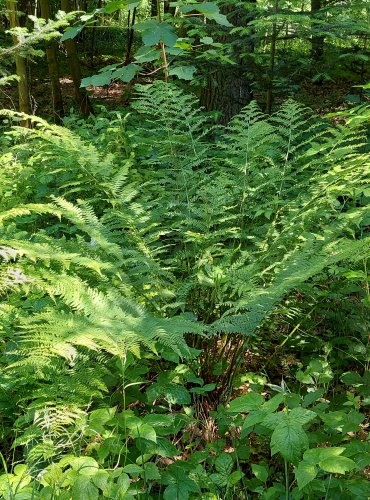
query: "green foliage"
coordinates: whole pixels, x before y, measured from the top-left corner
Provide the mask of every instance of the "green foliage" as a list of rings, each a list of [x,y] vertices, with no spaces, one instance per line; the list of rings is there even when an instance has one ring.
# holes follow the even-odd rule
[[[197,108],[195,98],[164,82],[137,87],[137,96],[128,115],[106,114],[82,122],[71,116],[61,128],[31,116],[34,128],[26,129],[17,126],[23,115],[3,111],[6,122],[1,140],[3,168],[0,172],[0,321],[2,378],[0,382],[0,401],[4,464],[0,485],[3,498],[30,497],[57,498],[242,498],[259,494],[267,498],[349,497],[356,489],[358,498],[367,498],[361,472],[367,465],[367,442],[363,439],[364,409],[369,402],[366,348],[348,360],[336,353],[341,340],[361,346],[367,334],[365,308],[369,306],[367,263],[369,252],[368,187],[369,169],[363,108],[344,125],[333,125],[290,100],[274,114],[267,118],[253,102],[236,117],[225,131],[212,125],[208,115]],[[274,358],[266,360],[257,374],[247,374],[246,356],[271,342],[277,336],[276,353],[288,344],[298,357],[298,368],[277,385],[273,372]],[[342,336],[331,333],[339,326],[331,318],[333,302],[345,306],[349,298],[363,315]],[[310,345],[301,332],[304,326],[315,339]]]

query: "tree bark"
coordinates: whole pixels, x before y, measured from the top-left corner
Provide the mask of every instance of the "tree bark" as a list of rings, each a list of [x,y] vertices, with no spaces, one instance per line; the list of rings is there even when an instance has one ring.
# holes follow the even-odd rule
[[[21,112],[27,114],[31,114],[31,108],[29,94],[29,89],[27,67],[27,62],[25,57],[20,56],[16,56],[15,63],[16,61],[16,73],[18,77],[19,110]],[[17,14],[17,2],[14,0],[7,0],[6,5],[10,26],[11,28],[15,28],[19,26],[19,20]],[[17,36],[12,36],[13,44],[18,45],[18,40]],[[29,120],[23,120],[22,125],[27,127],[29,124]]]
[[[239,55],[244,52],[241,48],[237,37],[228,34],[217,39],[217,41],[229,43],[233,49],[232,58],[236,63],[235,65],[227,64],[210,65],[210,72],[207,78],[206,85],[201,94],[200,103],[207,111],[220,111],[221,115],[219,122],[223,124],[227,124],[233,116],[239,112],[252,98],[252,93],[249,81],[246,74],[248,69],[248,57]],[[222,7],[222,13],[228,16],[229,21],[236,27],[240,26],[244,26],[250,21],[244,13],[244,8],[233,5]],[[248,44],[249,51],[253,52],[253,44]],[[256,3],[252,0],[248,3]]]
[[[90,102],[88,96],[84,90],[80,88],[81,80],[81,72],[80,63],[77,52],[76,44],[74,39],[69,39],[64,42],[67,54],[67,57],[69,65],[74,86],[75,100],[79,108],[80,113],[84,116],[87,116],[94,112]],[[61,7],[64,12],[70,12],[72,11],[70,0],[61,0]]]
[[[320,35],[315,35],[313,32],[311,39],[311,55],[314,60],[318,60],[323,56],[324,50],[324,36]],[[311,0],[311,14],[313,19],[318,14],[322,7],[322,0]]]
[[[272,31],[270,49],[270,57],[268,77],[268,86],[266,96],[266,106],[265,113],[271,114],[273,102],[274,79],[275,73],[276,46],[277,38],[278,33],[276,20],[274,18],[272,26]],[[274,5],[274,15],[276,15],[278,11],[279,4],[279,0],[275,0]]]
[[[48,67],[48,71],[51,85],[53,113],[55,122],[59,122],[64,113],[63,102],[59,78],[59,67],[57,53],[56,48],[54,42],[50,42],[46,49],[46,54]],[[49,0],[40,0],[41,17],[46,20],[50,20],[50,15]]]

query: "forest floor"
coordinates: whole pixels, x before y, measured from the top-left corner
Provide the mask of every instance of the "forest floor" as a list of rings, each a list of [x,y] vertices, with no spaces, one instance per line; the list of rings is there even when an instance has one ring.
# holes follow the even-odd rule
[[[311,108],[318,114],[322,116],[330,112],[340,110],[348,107],[347,95],[354,95],[353,82],[345,80],[324,82],[319,84],[306,80],[301,85],[300,89],[291,97]],[[129,102],[131,85],[120,82],[116,82],[104,87],[88,87],[87,89],[93,104],[101,105],[109,109],[116,109],[125,105]],[[50,82],[45,78],[33,79],[31,93],[32,114],[45,117],[52,116],[52,108],[50,92]],[[60,78],[65,110],[66,115],[75,110],[73,83],[69,75]],[[17,109],[17,85],[7,87],[0,87],[0,109]],[[255,97],[263,109],[264,94],[255,94]],[[277,96],[276,101],[279,102],[285,100],[287,96]]]

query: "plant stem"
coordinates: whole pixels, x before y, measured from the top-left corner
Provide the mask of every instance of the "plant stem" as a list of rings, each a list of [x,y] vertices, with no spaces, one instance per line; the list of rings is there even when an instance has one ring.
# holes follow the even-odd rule
[[[286,497],[285,495],[286,500],[289,500],[290,496],[289,491],[289,470],[287,461],[284,458],[285,476],[285,481]]]
[[[332,474],[330,474],[329,478],[328,485],[325,497],[325,499],[323,500],[327,500],[328,498],[329,491],[332,477]]]

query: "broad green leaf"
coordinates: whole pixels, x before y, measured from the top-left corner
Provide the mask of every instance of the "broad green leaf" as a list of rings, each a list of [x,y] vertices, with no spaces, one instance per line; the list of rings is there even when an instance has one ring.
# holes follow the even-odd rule
[[[135,58],[137,62],[141,63],[154,61],[158,60],[161,56],[162,55],[162,51],[153,47],[143,46],[135,53]]]
[[[247,412],[258,409],[264,401],[264,397],[257,393],[250,392],[243,396],[237,398],[231,401],[227,412],[238,413]]]
[[[355,462],[347,457],[339,456],[331,456],[320,461],[318,466],[326,472],[344,474],[349,471],[357,467]]]
[[[94,485],[99,488],[99,489],[104,490],[108,487],[109,481],[109,473],[105,470],[99,469],[92,477],[91,475],[91,479]]]
[[[128,464],[122,469],[125,473],[133,475],[139,475],[143,471],[142,467],[139,466],[135,464]]]
[[[72,27],[66,29],[66,30],[60,39],[61,42],[75,38],[83,29],[84,27],[84,25],[80,25]]]
[[[325,391],[325,389],[321,388],[313,392],[308,392],[304,398],[302,405],[305,409],[306,408],[313,403],[319,399],[324,395]]]
[[[96,87],[108,85],[111,83],[112,78],[111,76],[112,74],[109,70],[109,72],[97,74],[83,79],[81,81],[80,87],[82,88],[90,86],[96,86]]]
[[[131,438],[141,438],[155,443],[157,442],[157,438],[155,430],[153,427],[147,424],[143,424],[133,428],[130,433]]]
[[[262,404],[261,409],[263,411],[267,414],[267,413],[271,413],[277,410],[280,405],[284,402],[285,396],[283,393],[278,393],[267,401],[266,401]]]
[[[170,76],[176,76],[180,79],[187,80],[192,80],[194,73],[197,69],[193,66],[178,66],[170,68],[169,73]]]
[[[99,500],[99,491],[97,487],[93,483],[91,478],[87,476],[78,476],[75,481],[72,488],[72,498],[75,498],[79,500]]]
[[[294,463],[300,458],[303,451],[308,448],[309,444],[307,435],[301,426],[288,418],[282,421],[273,432],[271,439],[271,454],[273,455],[279,452],[287,461]]]
[[[155,46],[161,41],[167,46],[172,47],[176,44],[177,36],[174,27],[165,22],[160,22],[156,20],[152,19],[151,20],[136,24],[134,28],[135,30],[142,31],[142,38],[144,45],[149,46]]]
[[[141,67],[135,64],[131,63],[121,68],[120,68],[116,70],[112,73],[111,77],[115,79],[117,78],[122,81],[127,83],[131,81],[139,71],[140,71]]]
[[[73,457],[69,462],[73,470],[75,470],[81,475],[86,476],[90,476],[95,475],[98,470],[99,470],[99,466],[97,462],[91,457]],[[61,460],[60,464],[63,465]]]
[[[181,453],[179,451],[168,439],[161,437],[157,437],[157,441],[156,452],[159,456],[163,457],[170,458],[177,456]]]
[[[242,428],[242,431],[241,436],[244,437],[252,430],[254,426],[262,422],[263,422],[267,415],[266,411],[259,410],[257,411],[253,411],[248,414],[244,420]]]
[[[236,484],[244,477],[244,473],[242,471],[238,470],[236,470],[230,475],[227,481],[228,486],[232,486]]]
[[[233,461],[231,456],[227,453],[222,453],[216,458],[215,463],[215,467],[217,472],[225,476],[229,476],[231,473],[233,466]]]
[[[303,458],[305,462],[313,464],[317,464],[321,461],[328,458],[340,456],[345,450],[345,447],[330,447],[326,448],[312,448],[304,452]]]
[[[133,9],[138,7],[140,3],[139,1],[135,2],[131,2],[128,0],[127,1],[123,0],[115,0],[111,2],[110,2],[105,6],[104,11],[105,12],[109,14],[116,12],[118,10],[133,10]]]
[[[89,417],[88,425],[90,431],[93,431],[93,433],[102,434],[105,432],[105,424],[110,421],[113,417],[115,413],[116,409],[115,407],[111,408],[105,408],[99,409],[92,411]]]
[[[166,471],[162,476],[162,484],[168,485],[164,493],[164,500],[180,500],[189,498],[189,493],[199,493],[199,487],[196,482],[189,478],[185,473],[180,462],[169,465]]]
[[[185,405],[190,404],[191,400],[190,394],[188,390],[183,386],[175,384],[169,384],[164,387],[164,396],[168,403],[172,404]]]
[[[213,20],[218,24],[227,27],[231,27],[233,26],[228,20],[226,16],[220,13],[216,13],[214,14],[206,14],[207,19]]]
[[[216,384],[207,384],[201,387],[197,387],[190,389],[191,394],[192,393],[199,394],[204,394],[204,393],[213,391],[216,387]]]
[[[313,464],[302,461],[298,465],[295,469],[294,473],[296,478],[299,489],[303,488],[313,480],[314,480],[317,474],[317,468]]]
[[[363,379],[358,373],[354,372],[345,372],[340,378],[343,383],[347,385],[355,386],[359,386],[363,384],[364,383]]]
[[[201,38],[200,41],[201,43],[208,44],[212,44],[213,42],[213,38],[211,37],[206,36],[206,37]]]
[[[252,464],[251,468],[253,473],[260,481],[264,483],[267,479],[269,474],[267,467],[264,466],[259,464]]]
[[[147,480],[157,480],[161,478],[161,475],[158,468],[156,464],[152,462],[148,462],[143,465],[144,472],[143,477]]]
[[[226,486],[228,481],[228,477],[223,474],[219,473],[212,473],[214,474],[210,474],[209,478],[212,483],[217,486],[217,487],[222,488]]]
[[[201,12],[199,13],[206,14],[212,14],[219,13],[219,8],[217,4],[213,2],[203,2],[201,3],[193,3],[186,5],[184,5],[180,7],[180,11],[184,13],[188,13],[194,11]]]

